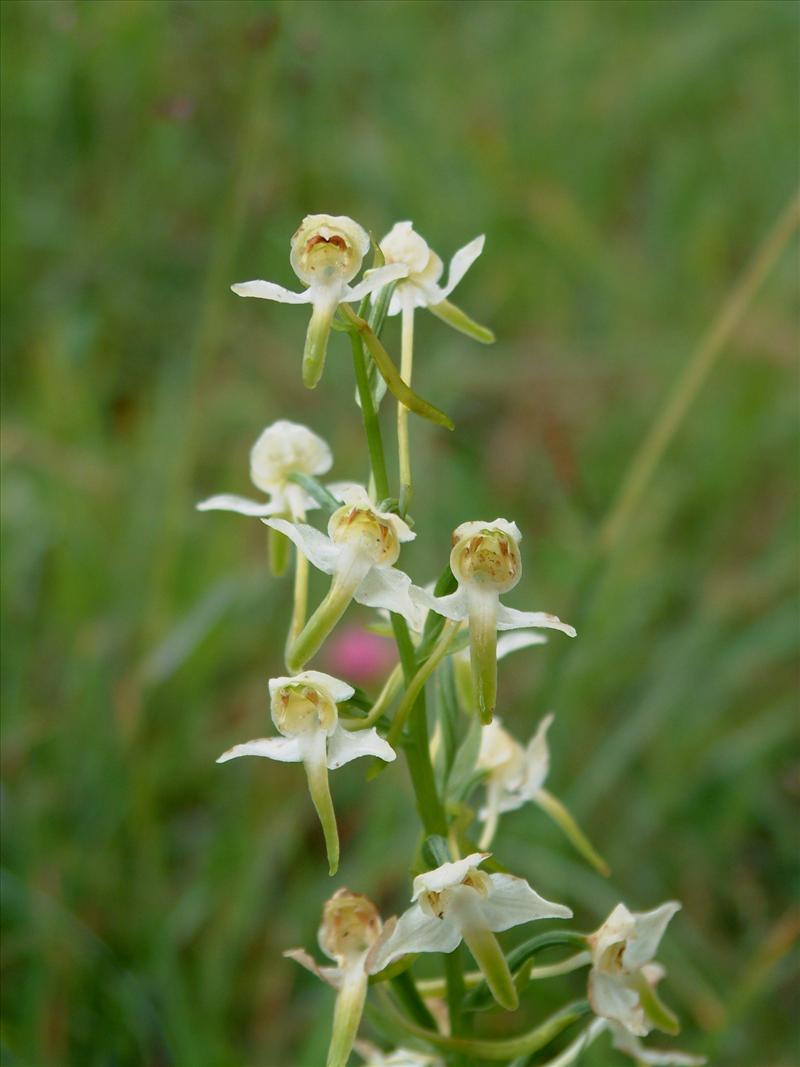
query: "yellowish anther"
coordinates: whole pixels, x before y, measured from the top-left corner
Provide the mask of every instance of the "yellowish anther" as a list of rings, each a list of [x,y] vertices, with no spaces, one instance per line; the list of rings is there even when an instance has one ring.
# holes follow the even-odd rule
[[[312,215],[305,217],[291,240],[291,264],[297,275],[308,284],[328,284],[337,278],[347,283],[357,274],[369,245],[368,236],[361,226],[344,216]]]
[[[319,942],[322,949],[330,958],[339,961],[367,952],[376,941],[381,931],[382,924],[376,907],[366,896],[341,888],[325,904],[322,921],[319,931]]]
[[[522,572],[521,556],[516,541],[507,533],[497,529],[487,528],[469,536],[456,540],[452,550],[450,560],[452,571],[458,580],[494,590],[499,594],[509,591],[519,582]]]
[[[369,559],[372,565],[387,566],[392,565],[397,561],[400,551],[400,544],[395,531],[390,524],[369,508],[346,505],[336,511],[331,517],[328,528],[329,534],[334,543],[352,546]]]
[[[282,686],[275,692],[272,699],[273,719],[279,731],[287,736],[295,736],[312,732],[321,727],[326,734],[330,735],[337,725],[338,715],[337,707],[330,695],[315,687],[303,684]]]

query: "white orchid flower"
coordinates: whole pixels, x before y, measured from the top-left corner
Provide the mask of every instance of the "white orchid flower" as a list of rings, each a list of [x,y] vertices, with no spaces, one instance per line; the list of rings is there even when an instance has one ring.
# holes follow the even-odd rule
[[[485,343],[493,342],[494,336],[490,331],[476,323],[446,299],[482,251],[485,238],[481,235],[455,253],[450,264],[448,280],[444,286],[439,284],[444,268],[440,258],[414,229],[411,221],[397,222],[379,244],[387,265],[402,266],[406,273],[398,280],[387,310],[391,316],[402,312],[400,376],[407,385],[411,386],[413,367],[414,308],[426,307],[453,327]],[[408,408],[399,402],[397,423],[400,483],[400,509],[405,514],[411,495],[411,473]]]
[[[270,498],[265,501],[257,501],[231,494],[218,494],[197,504],[198,511],[227,510],[250,516],[286,515],[297,521],[303,519],[307,511],[319,507],[318,503],[298,485],[289,480],[291,475],[297,473],[318,477],[330,470],[333,460],[330,448],[324,440],[305,426],[288,420],[278,420],[263,431],[250,451],[250,476],[254,485]]]
[[[617,905],[606,920],[587,940],[592,959],[588,990],[589,999],[594,1013],[619,1025],[636,1037],[647,1035],[654,1026],[671,1034],[677,1032],[677,1022],[671,1012],[661,1003],[655,990],[655,982],[663,973],[660,967],[651,963],[668,924],[680,907],[678,902],[668,902],[649,912],[632,913],[622,904]]]
[[[491,722],[496,702],[497,686],[497,631],[533,628],[554,628],[574,637],[576,630],[553,615],[541,612],[525,612],[503,606],[499,597],[517,585],[523,573],[519,546],[521,534],[516,524],[501,517],[490,522],[472,521],[461,524],[453,533],[450,566],[459,584],[456,592],[441,598],[427,596],[422,590],[417,594],[435,611],[452,620],[469,620],[470,636],[470,655],[475,695],[483,723]]]
[[[518,1005],[518,995],[504,955],[494,934],[533,920],[547,918],[569,918],[573,914],[569,908],[540,897],[524,879],[507,874],[487,874],[477,868],[490,854],[478,852],[418,876],[414,880],[412,906],[394,924],[387,923],[382,937],[371,953],[368,966],[374,974],[404,954],[426,952],[451,952],[464,940],[481,970],[494,997],[501,1006],[513,1011]]]
[[[362,1067],[444,1067],[443,1061],[436,1056],[400,1047],[389,1052],[384,1052],[372,1043],[364,1041],[356,1041],[354,1047],[364,1061]]]
[[[266,524],[286,535],[316,568],[332,576],[331,589],[290,648],[287,661],[290,670],[298,670],[314,655],[353,599],[366,606],[381,607],[403,615],[413,627],[418,625],[420,607],[409,576],[395,567],[402,543],[413,540],[416,536],[405,522],[395,514],[379,511],[371,501],[363,487],[351,484],[340,489],[338,495],[345,503],[330,517],[327,536],[303,523],[294,524],[281,519],[264,519]]]
[[[448,304],[448,298],[483,250],[485,241],[484,235],[478,236],[456,252],[451,260],[446,285],[439,284],[444,268],[442,260],[428,245],[424,238],[414,230],[412,222],[404,221],[395,224],[379,244],[387,264],[403,264],[407,269],[407,275],[400,279],[393,293],[387,313],[394,316],[407,308],[426,307],[455,327],[485,342],[495,340],[490,331],[473,323],[457,309]]]
[[[321,949],[337,965],[333,967],[321,966],[302,948],[285,951],[284,956],[293,959],[336,989],[337,993],[332,1032],[326,1067],[345,1067],[354,1043],[362,1015],[368,985],[367,956],[381,934],[382,923],[375,905],[366,897],[343,888],[338,890],[324,906],[322,923],[317,937]]]
[[[527,746],[523,747],[502,725],[498,717],[483,728],[476,768],[485,771],[486,804],[479,812],[478,818],[485,825],[478,847],[488,848],[496,831],[500,814],[515,810],[530,802],[540,807],[554,819],[573,845],[594,868],[607,877],[609,873],[608,866],[591,844],[563,803],[544,787],[549,772],[550,760],[547,732],[555,719],[551,712],[543,718]]]
[[[395,263],[366,271],[361,281],[353,287],[349,284],[359,271],[370,246],[369,234],[349,216],[307,215],[291,239],[290,263],[295,272],[308,288],[298,293],[264,280],[254,280],[235,284],[230,288],[238,295],[295,304],[312,304],[313,310],[306,337],[303,360],[303,381],[307,387],[314,388],[322,375],[332,321],[339,304],[356,302],[405,275],[407,269],[403,264]]]
[[[320,819],[326,843],[330,871],[333,875],[338,868],[339,852],[338,832],[329,786],[328,773],[361,756],[375,756],[389,763],[396,758],[395,750],[372,729],[352,733],[345,730],[339,722],[337,704],[349,699],[354,693],[353,687],[329,675],[315,671],[306,671],[295,675],[270,679],[269,686],[272,719],[281,736],[259,739],[236,745],[218,758],[218,764],[242,756],[260,756],[283,762],[302,762],[305,768],[311,797]]]

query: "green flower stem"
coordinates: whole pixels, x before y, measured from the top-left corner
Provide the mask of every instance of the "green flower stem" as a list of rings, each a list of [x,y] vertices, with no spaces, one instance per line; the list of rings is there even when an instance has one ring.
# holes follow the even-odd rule
[[[441,634],[429,657],[419,668],[412,679],[407,685],[406,691],[396,712],[391,729],[387,737],[388,743],[394,746],[398,743],[407,719],[419,695],[428,679],[447,653],[453,638],[460,627],[460,622],[447,620],[442,629]]]
[[[307,559],[299,550],[295,550],[295,567],[292,616],[287,637],[286,656],[288,661],[290,648],[304,628],[306,618],[308,591],[309,565]]]
[[[288,670],[294,674],[301,670],[308,661],[314,656],[346,610],[352,600],[354,594],[369,567],[369,562],[354,554],[348,565],[334,575],[329,591],[296,638],[290,644],[287,650],[286,662]]]
[[[527,976],[528,981],[534,981],[564,975],[591,963],[591,954],[584,951],[572,955],[556,963],[531,968]],[[446,995],[446,983],[444,979],[428,979],[415,982],[422,997],[442,997]],[[483,974],[479,971],[472,971],[463,974],[464,989],[470,991],[483,983],[484,979]]]
[[[446,979],[445,988],[440,995],[446,994],[451,1032],[453,1036],[461,1036],[464,1031],[464,1019],[462,1011],[462,1004],[465,992],[463,961],[463,949],[459,945],[453,952],[444,955],[444,964]]]
[[[269,528],[268,541],[268,549],[269,553],[270,569],[273,576],[278,577],[282,576],[285,572],[288,561],[289,551],[289,540],[283,534],[276,530]]]
[[[410,1017],[419,1025],[427,1028],[436,1029],[436,1022],[420,995],[416,985],[407,970],[401,972],[390,979],[390,985],[393,993]]]
[[[529,1055],[542,1049],[567,1028],[591,1011],[587,1001],[578,1001],[567,1005],[535,1028],[515,1037],[495,1040],[452,1037],[423,1028],[395,1013],[396,1018],[401,1022],[406,1031],[436,1047],[463,1053],[474,1060],[481,1059],[496,1061],[507,1061],[518,1056]]]
[[[342,984],[336,998],[331,1039],[325,1067],[346,1067],[362,1017],[368,984],[367,976],[362,963],[345,972]]]
[[[447,832],[447,821],[444,810],[436,789],[434,774],[430,757],[426,705],[424,687],[419,693],[409,715],[408,738],[404,748],[416,797],[418,812],[427,835],[437,834],[445,836]],[[406,685],[411,685],[416,670],[414,649],[406,623],[402,616],[392,613],[391,619],[396,642],[399,650]]]
[[[397,417],[397,430],[400,490],[399,509],[402,516],[406,514],[410,502],[412,490],[412,479],[409,432],[409,409],[398,400]],[[413,366],[414,308],[412,303],[404,302],[401,314],[401,357],[400,376],[407,385],[411,385]]]
[[[304,761],[310,795],[320,820],[325,840],[330,875],[335,874],[338,868],[339,858],[339,844],[337,824],[330,792],[326,753],[327,739],[325,734],[320,731],[314,739],[313,748],[308,754]]]
[[[572,815],[562,802],[548,791],[542,788],[536,794],[534,800],[558,825],[570,842],[589,864],[605,877],[610,876],[610,868],[604,859],[596,850],[580,828]]]
[[[497,694],[497,595],[480,590],[469,590],[469,613],[470,659],[474,692],[481,721],[484,725],[491,722],[496,704]]]
[[[364,353],[360,335],[354,331],[350,335],[356,383],[361,404],[362,416],[376,492],[378,499],[385,499],[390,495],[386,463],[378,416],[370,389]]]
[[[368,714],[365,718],[349,720],[339,719],[345,728],[355,731],[366,729],[374,725],[386,712],[400,690],[403,680],[402,667],[399,662],[391,672]]]

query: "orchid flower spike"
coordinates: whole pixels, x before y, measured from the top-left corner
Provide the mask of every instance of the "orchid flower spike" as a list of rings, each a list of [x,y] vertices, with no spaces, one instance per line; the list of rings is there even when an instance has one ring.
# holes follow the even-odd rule
[[[307,671],[293,676],[270,679],[269,686],[272,719],[281,737],[262,738],[234,746],[218,758],[217,763],[248,755],[265,757],[283,762],[302,762],[305,767],[311,797],[320,819],[325,839],[331,876],[337,871],[339,856],[338,832],[329,788],[328,773],[361,756],[376,756],[388,763],[397,757],[392,747],[373,729],[349,733],[339,723],[337,704],[349,699],[355,691],[350,685],[331,676],[317,671]]]
[[[388,311],[389,315],[395,315],[407,308],[425,307],[453,327],[484,343],[491,343],[494,339],[493,332],[474,322],[447,299],[483,250],[485,237],[481,234],[455,253],[450,263],[447,284],[439,285],[444,269],[442,260],[413,228],[412,221],[397,222],[379,244],[387,264],[402,264],[407,270],[407,275],[401,277],[392,295]]]
[[[438,613],[453,620],[469,619],[470,639],[470,657],[475,695],[482,723],[490,723],[496,705],[497,683],[497,631],[530,628],[554,628],[574,637],[575,629],[553,615],[541,612],[525,612],[506,607],[500,601],[500,595],[513,589],[521,578],[522,566],[519,544],[522,535],[515,523],[499,517],[491,522],[474,521],[463,523],[453,532],[450,565],[458,584],[457,592],[441,598],[428,596],[421,590],[417,595]]]
[[[303,520],[306,512],[320,505],[298,485],[289,480],[291,475],[297,473],[318,477],[330,470],[333,461],[330,449],[325,441],[305,426],[286,420],[278,420],[263,431],[250,451],[250,476],[254,486],[269,496],[267,501],[256,501],[230,494],[222,494],[211,497],[197,504],[198,511],[227,510],[250,516],[287,515],[296,521]]]
[[[303,382],[309,388],[314,388],[322,376],[332,320],[340,303],[356,302],[405,275],[407,269],[403,264],[395,263],[366,271],[361,281],[353,287],[349,284],[359,271],[370,246],[369,234],[349,216],[307,215],[291,239],[290,262],[295,273],[308,288],[298,293],[271,282],[258,280],[234,284],[231,288],[238,295],[296,304],[311,304],[313,309],[307,332],[303,358]]]
[[[569,918],[573,914],[569,908],[540,897],[524,879],[507,874],[487,874],[477,868],[490,854],[477,852],[459,861],[447,863],[415,878],[411,907],[394,923],[387,923],[382,936],[370,955],[367,967],[375,974],[403,955],[422,952],[451,952],[464,940],[481,970],[496,1001],[507,1010],[515,1010],[518,1004],[518,995],[507,962],[494,934],[533,920],[547,918]]]
[[[632,913],[622,904],[618,904],[603,924],[587,938],[592,960],[588,989],[589,1000],[595,1014],[617,1024],[635,1037],[646,1036],[654,1027],[669,1033],[678,1033],[678,1025],[675,1016],[660,1000],[655,990],[655,983],[664,974],[660,966],[651,963],[668,924],[680,907],[678,902],[668,902],[649,912]]]
[[[479,820],[484,823],[484,831],[479,843],[480,848],[488,848],[495,834],[500,814],[518,809],[528,802],[536,804],[551,816],[582,856],[604,876],[609,874],[608,866],[593,847],[562,802],[543,787],[549,773],[550,757],[546,734],[554,719],[552,713],[543,718],[533,736],[525,748],[504,729],[498,716],[483,728],[476,768],[485,771],[486,805],[479,812]]]
[[[377,908],[367,897],[341,888],[325,904],[318,939],[320,948],[337,966],[319,966],[312,956],[301,949],[288,950],[283,955],[294,960],[337,990],[332,1033],[326,1067],[345,1067],[352,1049],[361,1019],[368,986],[367,956],[381,934],[382,924]]]
[[[409,576],[395,567],[402,543],[413,540],[416,535],[398,515],[377,510],[362,486],[350,485],[341,489],[338,495],[345,503],[331,515],[328,525],[328,536],[305,524],[294,524],[281,519],[264,519],[267,525],[285,534],[316,568],[332,576],[331,589],[288,651],[287,663],[290,670],[299,670],[318,650],[353,599],[367,606],[384,608],[403,615],[413,627],[417,625],[421,608]]]

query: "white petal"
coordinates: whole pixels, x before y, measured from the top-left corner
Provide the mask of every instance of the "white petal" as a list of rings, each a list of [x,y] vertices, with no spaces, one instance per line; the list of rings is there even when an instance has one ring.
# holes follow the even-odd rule
[[[238,757],[251,755],[264,757],[283,762],[302,762],[304,757],[301,743],[298,738],[274,737],[258,739],[237,745],[226,751],[217,759],[216,763],[222,763]]]
[[[480,902],[480,910],[491,930],[498,932],[529,921],[546,918],[570,918],[573,912],[566,906],[546,900],[536,893],[524,879],[507,874],[490,874],[489,878],[491,885],[488,897]]]
[[[461,932],[457,925],[446,917],[442,919],[424,913],[418,904],[414,904],[400,918],[387,940],[377,946],[376,950],[369,960],[369,969],[372,974],[384,969],[392,961],[406,954],[424,952],[452,952],[461,941]]]
[[[235,294],[244,297],[253,297],[291,304],[300,304],[312,302],[313,297],[310,289],[299,294],[274,283],[262,280],[253,280],[241,283],[236,283],[230,287]]]
[[[326,487],[331,494],[343,504],[362,504],[367,507],[372,508],[374,506],[364,486],[359,483],[351,481],[339,481],[335,482],[327,483]]]
[[[342,302],[351,302],[360,301],[363,297],[380,289],[391,282],[406,276],[408,272],[407,265],[400,263],[394,263],[367,270],[359,283],[352,287],[348,286]]]
[[[268,516],[282,510],[281,502],[273,500],[264,502],[255,501],[232,494],[219,494],[203,500],[196,505],[197,511],[223,510],[250,516]]]
[[[522,789],[528,797],[533,797],[543,786],[549,773],[550,757],[546,734],[555,717],[550,713],[543,718],[539,725],[535,734],[528,744],[525,754],[525,776]]]
[[[408,575],[394,567],[371,567],[354,594],[355,601],[369,607],[383,608],[402,615],[413,629],[421,629],[421,609],[417,600],[410,596],[411,580]]]
[[[637,1036],[645,1036],[650,1030],[636,992],[626,986],[624,979],[618,976],[606,974],[593,969],[589,974],[588,995],[592,1009],[598,1016],[619,1022],[631,1033]]]
[[[613,1047],[628,1054],[640,1064],[656,1065],[656,1067],[702,1067],[706,1062],[705,1057],[699,1057],[678,1051],[648,1048],[619,1024],[611,1023],[610,1027],[612,1035]]]
[[[302,948],[283,951],[282,955],[286,958],[292,959],[306,969],[336,989],[340,988],[342,980],[342,967],[320,966],[314,958]]]
[[[334,770],[355,759],[364,756],[375,756],[387,762],[396,760],[396,752],[377,732],[375,728],[350,732],[338,724],[328,741],[328,768]]]
[[[312,564],[325,573],[332,574],[336,567],[336,563],[341,551],[327,536],[307,524],[299,523],[292,523],[282,519],[264,519],[264,524],[286,535]]]
[[[271,699],[278,690],[291,685],[307,685],[320,688],[327,692],[335,703],[340,703],[349,699],[355,692],[354,688],[347,683],[328,674],[313,670],[306,670],[292,676],[281,676],[270,679],[268,685]]]
[[[451,293],[483,250],[485,239],[485,235],[480,235],[456,252],[451,260],[447,283],[443,290],[444,299]]]
[[[437,597],[421,588],[417,588],[414,595],[416,600],[437,613],[452,620],[459,621],[469,618],[469,609],[466,591],[463,587],[459,587],[454,593],[444,597]]]
[[[498,630],[519,629],[535,627],[557,629],[572,637],[576,636],[576,630],[570,625],[564,623],[556,616],[542,612],[524,612],[498,604],[497,623]]]
[[[545,635],[534,632],[517,631],[506,634],[498,639],[497,646],[497,660],[502,659],[515,651],[541,644],[546,643],[548,639]]]
[[[449,887],[458,885],[463,881],[470,869],[478,867],[491,853],[485,852],[476,852],[458,861],[446,863],[431,871],[423,873],[414,879],[412,900],[417,900],[420,895],[425,892],[438,893]]]
[[[476,520],[464,522],[455,529],[452,536],[454,541],[461,540],[466,537],[471,537],[487,529],[494,529],[506,534],[518,543],[522,540],[522,535],[516,523],[500,517],[490,521]]]
[[[667,926],[671,919],[682,906],[677,902],[668,902],[651,911],[643,913],[633,913],[634,925],[626,944],[623,956],[623,964],[629,971],[637,970],[654,957]]]
[[[326,473],[332,466],[333,458],[328,444],[306,426],[282,418],[265,428],[250,451],[250,473],[254,484],[266,492],[274,492],[284,489],[289,474],[298,472],[316,476]]]

